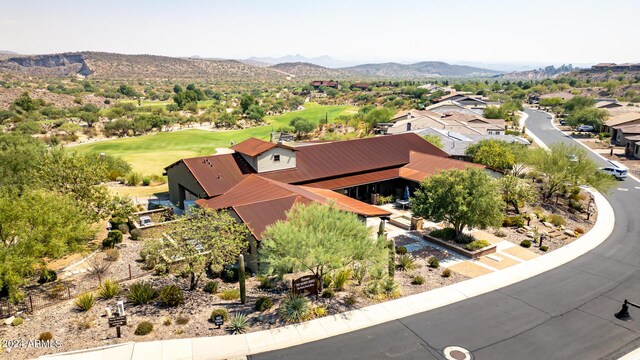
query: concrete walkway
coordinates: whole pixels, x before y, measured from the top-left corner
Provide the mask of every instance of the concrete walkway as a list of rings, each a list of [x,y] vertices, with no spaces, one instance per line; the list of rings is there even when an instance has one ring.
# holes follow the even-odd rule
[[[603,242],[613,232],[614,220],[614,212],[607,200],[600,193],[593,193],[599,216],[592,230],[577,240],[551,253],[481,276],[445,287],[339,314],[275,329],[240,335],[221,336],[128,343],[81,351],[44,356],[40,359],[90,360],[97,359],[235,359],[249,355],[288,347],[339,335],[434,309],[499,289],[545,272],[568,262],[588,252]]]

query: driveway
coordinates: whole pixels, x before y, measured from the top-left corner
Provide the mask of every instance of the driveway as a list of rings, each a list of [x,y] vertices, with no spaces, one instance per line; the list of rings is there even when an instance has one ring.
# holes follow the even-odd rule
[[[249,356],[253,359],[444,359],[443,349],[453,345],[460,346],[470,351],[474,359],[615,359],[640,346],[640,321],[622,322],[613,317],[624,299],[640,303],[640,221],[635,213],[640,205],[640,184],[632,179],[626,179],[606,196],[614,209],[616,220],[615,229],[609,238],[594,250],[562,266],[511,286],[447,306],[340,336],[272,352]],[[525,126],[545,143],[563,142],[571,144],[576,142],[553,128],[546,113],[527,109],[529,116]],[[631,313],[640,319],[640,310],[631,308]],[[593,155],[600,164],[605,162]]]

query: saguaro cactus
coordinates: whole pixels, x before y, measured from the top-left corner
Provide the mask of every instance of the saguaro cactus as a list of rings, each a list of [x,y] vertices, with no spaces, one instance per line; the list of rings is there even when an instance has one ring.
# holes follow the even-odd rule
[[[245,282],[246,280],[245,269],[244,258],[242,254],[241,255],[240,253],[238,262],[239,264],[239,275],[240,293],[241,303],[244,304],[246,303],[246,286]]]

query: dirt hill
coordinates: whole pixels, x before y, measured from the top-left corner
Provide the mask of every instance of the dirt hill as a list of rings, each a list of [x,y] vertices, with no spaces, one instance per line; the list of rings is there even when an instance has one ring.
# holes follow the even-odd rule
[[[501,74],[501,72],[492,70],[460,65],[454,65],[441,62],[426,61],[412,64],[389,63],[367,64],[350,67],[342,68],[340,70],[356,75],[371,77],[404,78],[414,78],[453,77],[488,77]]]
[[[217,60],[169,57],[150,55],[130,55],[96,52],[80,52],[70,53],[27,56],[16,56],[0,61],[0,73],[6,72],[34,77],[67,76],[75,75],[103,79],[202,79],[224,81],[252,81],[285,80],[286,74],[270,69],[246,64],[233,60]]]
[[[289,63],[282,63],[271,66],[269,68],[301,78],[344,78],[349,77],[349,74],[339,70],[331,69],[310,63],[298,62],[293,62]]]

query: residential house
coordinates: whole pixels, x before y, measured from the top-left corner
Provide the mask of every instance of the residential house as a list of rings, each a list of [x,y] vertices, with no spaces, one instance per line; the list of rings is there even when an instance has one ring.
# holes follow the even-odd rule
[[[595,108],[602,109],[613,109],[622,107],[623,105],[619,103],[616,99],[596,99]]]
[[[376,195],[393,195],[401,197],[407,187],[413,192],[421,181],[431,175],[447,169],[463,169],[469,167],[485,168],[479,165],[452,159],[444,152],[414,133],[342,141],[292,144],[273,143],[251,138],[232,147],[234,153],[199,157],[180,160],[166,167],[171,201],[183,207],[185,199],[196,199],[199,206],[226,210],[239,221],[246,223],[252,233],[249,239],[248,266],[252,269],[256,268],[256,253],[265,228],[276,221],[284,219],[288,210],[295,204],[312,202],[331,203],[339,208],[357,214],[364,222],[368,218],[389,215],[389,212],[369,204]]]
[[[616,137],[612,139],[616,144],[628,148],[633,145],[634,141],[640,141],[640,124],[631,125],[615,126],[613,128]]]
[[[443,101],[429,106],[424,109],[426,110],[442,114],[456,112],[473,115],[482,115],[482,110],[478,109],[473,109],[466,107],[459,103],[455,101],[446,100],[448,101]]]
[[[327,81],[321,80],[317,80],[315,81],[311,81],[310,84],[312,86],[316,89],[323,87],[339,88],[340,84],[338,82],[331,80]]]
[[[421,136],[431,135],[439,137],[443,145],[441,149],[447,153],[451,158],[462,160],[469,160],[465,153],[468,147],[483,140],[498,140],[510,143],[516,143],[529,146],[530,142],[524,138],[512,135],[469,134],[465,135],[450,131],[434,128],[428,128],[417,131],[416,133]]]
[[[602,131],[611,133],[612,137],[612,141],[615,142],[618,137],[616,128],[621,126],[632,125],[640,124],[640,112],[627,112],[622,114],[611,117],[604,122]]]
[[[350,88],[351,90],[356,89],[363,90],[361,91],[366,91],[370,89],[371,88],[371,84],[369,83],[358,82],[351,85]]]
[[[422,129],[432,128],[464,134],[493,135],[504,135],[506,130],[505,121],[500,119],[487,119],[480,115],[474,112],[466,113],[455,111],[444,113],[439,113],[427,110],[419,112],[412,110],[404,116],[397,116],[392,120],[393,124],[385,129],[385,134],[396,134],[408,132],[415,132]]]
[[[446,101],[451,101],[465,107],[471,107],[482,108],[487,106],[487,102],[481,99],[458,93],[453,93],[451,94],[445,95],[436,100],[438,103]]]

